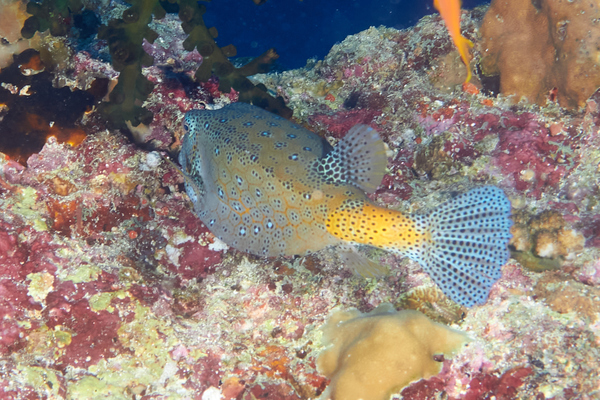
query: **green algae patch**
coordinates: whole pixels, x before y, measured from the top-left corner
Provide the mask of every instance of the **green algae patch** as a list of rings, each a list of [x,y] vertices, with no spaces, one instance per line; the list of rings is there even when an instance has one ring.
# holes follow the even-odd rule
[[[27,320],[23,321],[16,321],[17,325],[21,328],[26,329],[31,329],[32,326],[31,321]]]
[[[60,394],[59,392],[61,388],[60,382],[56,374],[52,369],[34,366],[20,366],[18,367],[22,381],[18,382],[24,385],[33,387],[39,390],[43,390],[48,397],[56,398],[60,398]]]
[[[37,215],[37,211],[35,211],[35,207],[37,198],[37,192],[34,188],[30,187],[24,187],[21,191],[18,201],[14,206],[13,210],[23,216],[28,217]]]
[[[170,353],[180,342],[172,326],[165,320],[156,317],[149,308],[142,305],[134,300],[131,305],[134,316],[133,321],[123,324],[118,331],[118,339],[122,346],[133,353],[121,354],[109,359],[103,359],[88,368],[88,372],[94,375],[93,379],[84,378],[70,386],[70,398],[132,398],[124,396],[134,388],[159,395],[180,397],[191,394],[182,388],[185,381],[177,376],[178,367],[171,357]],[[90,305],[101,306],[111,300],[99,295],[96,299],[90,299]]]
[[[117,387],[102,379],[91,376],[86,376],[68,386],[68,394],[67,398],[72,399],[90,399],[90,400],[111,398],[112,399],[131,399],[131,396],[127,396],[125,388]]]
[[[22,189],[17,202],[13,207],[13,211],[21,216],[30,222],[32,227],[37,231],[47,231],[48,227],[41,215],[38,209],[37,200],[37,191],[31,187],[26,187]]]
[[[115,309],[110,304],[113,298],[123,299],[128,297],[128,293],[124,291],[116,291],[114,292],[107,292],[97,293],[91,296],[89,300],[89,304],[91,309],[95,312],[106,310],[112,313]]]
[[[516,260],[525,268],[532,271],[539,272],[557,270],[559,270],[561,266],[561,261],[558,259],[550,259],[537,257],[530,251],[525,252],[515,251],[511,251],[511,256]]]
[[[358,310],[342,311],[333,314],[323,328],[324,343],[333,345],[321,353],[316,361],[319,372],[332,380],[325,395],[340,400],[347,400],[360,398],[364,400],[387,400],[392,395],[414,381],[436,375],[441,371],[442,363],[434,359],[434,355],[443,354],[448,358],[457,352],[468,339],[466,334],[430,320],[420,312],[409,310],[397,312],[390,303],[384,303],[370,313],[362,314]]]
[[[377,288],[378,284],[378,279],[374,278],[366,278],[367,284],[365,288],[365,292],[368,294],[370,294]]]
[[[64,348],[71,344],[72,340],[72,336],[71,332],[60,325],[55,326],[54,329],[49,329],[47,325],[42,325],[42,326],[28,333],[28,338],[27,353],[39,357],[49,357],[56,360],[64,354]]]
[[[92,296],[89,300],[89,304],[92,311],[97,312],[102,310],[106,310],[110,312],[114,311],[114,308],[109,305],[114,296],[114,294],[110,292],[101,292],[103,293],[98,293]]]
[[[61,268],[57,271],[58,277],[61,281],[71,281],[74,283],[80,283],[89,282],[97,280],[102,270],[98,267],[93,265],[88,265],[84,264],[80,265],[73,269],[65,268]]]
[[[53,332],[53,336],[54,342],[58,348],[62,348],[67,346],[71,343],[72,339],[72,334],[68,331],[64,331],[60,329],[58,329],[58,325]]]
[[[35,219],[33,222],[33,228],[37,231],[47,231],[48,229],[46,222],[41,219]]]
[[[31,273],[27,275],[27,279],[31,281],[28,287],[28,295],[32,297],[35,301],[40,303],[44,301],[46,297],[54,288],[54,277],[52,274],[45,272],[41,272],[37,273]]]

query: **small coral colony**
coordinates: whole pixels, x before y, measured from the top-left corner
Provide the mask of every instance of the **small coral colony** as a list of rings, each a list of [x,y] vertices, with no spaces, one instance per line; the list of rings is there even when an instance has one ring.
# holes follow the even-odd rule
[[[599,8],[595,2],[493,0],[490,5],[463,11],[459,0],[434,0],[435,13],[406,30],[373,27],[337,43],[323,60],[310,60],[305,68],[268,74],[280,57],[274,48],[241,63],[233,45],[217,46],[218,30],[204,24],[205,5],[192,0],[133,0],[130,5],[58,0],[0,0],[0,152],[0,311],[0,398],[40,398],[357,399],[562,399],[598,397],[600,285],[600,123]]]

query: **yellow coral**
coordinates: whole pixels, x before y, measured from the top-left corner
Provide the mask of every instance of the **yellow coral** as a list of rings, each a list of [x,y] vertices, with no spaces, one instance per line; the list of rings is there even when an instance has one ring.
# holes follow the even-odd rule
[[[530,239],[529,231],[526,226],[514,224],[511,228],[511,233],[513,236],[509,244],[513,246],[517,251],[529,251],[532,247],[532,243]]]
[[[464,315],[463,310],[460,305],[454,302],[444,295],[442,291],[435,286],[420,286],[410,290],[403,295],[396,304],[399,308],[413,310],[421,312],[426,316],[436,322],[445,323],[451,323],[459,321]]]
[[[391,394],[397,392],[415,380],[430,377],[439,373],[442,364],[434,359],[435,354],[453,355],[468,339],[465,334],[431,321],[418,311],[404,311],[396,312],[391,304],[385,303],[370,313],[363,314],[356,310],[338,312],[332,315],[323,329],[325,343],[332,343],[331,347],[322,352],[317,361],[317,367],[319,372],[330,378],[331,382],[323,397],[335,400],[387,400]]]
[[[531,252],[531,257],[524,254],[514,254],[521,264],[533,270],[541,270],[538,264],[539,258],[551,259],[572,258],[577,252],[582,250],[585,243],[585,238],[581,233],[573,229],[569,229],[563,217],[559,212],[552,210],[546,210],[533,217],[529,218],[526,213],[519,213],[514,216],[514,224],[511,230],[513,236],[509,244],[516,250],[524,253]],[[545,263],[543,269],[552,265]],[[559,264],[553,264],[553,268],[557,268]]]

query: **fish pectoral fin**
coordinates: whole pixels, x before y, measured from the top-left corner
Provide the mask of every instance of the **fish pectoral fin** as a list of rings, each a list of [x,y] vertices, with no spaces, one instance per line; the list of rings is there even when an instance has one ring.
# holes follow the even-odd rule
[[[350,244],[340,245],[340,250],[338,255],[345,267],[353,271],[357,275],[367,278],[380,278],[389,274],[389,268],[371,260],[361,253],[359,253],[355,246]]]
[[[368,193],[373,193],[380,184],[386,171],[387,161],[386,148],[377,131],[369,126],[360,124],[351,128],[346,135],[329,154],[318,161],[317,169],[328,181],[348,183],[353,184]]]

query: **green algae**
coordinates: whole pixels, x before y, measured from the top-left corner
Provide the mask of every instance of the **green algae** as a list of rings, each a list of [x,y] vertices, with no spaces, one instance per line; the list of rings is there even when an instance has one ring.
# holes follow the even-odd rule
[[[37,231],[47,231],[48,227],[40,212],[37,202],[38,195],[36,190],[31,187],[23,187],[16,202],[13,207],[13,211],[18,214],[31,223],[32,227]]]
[[[52,333],[52,337],[54,340],[54,342],[58,348],[62,348],[67,346],[71,343],[72,339],[72,336],[70,332],[61,330],[57,325]]]
[[[150,309],[134,301],[132,306],[134,310],[134,317],[132,321],[124,324],[118,329],[118,338],[123,347],[134,353],[130,354],[120,354],[113,358],[101,360],[95,365],[89,367],[88,371],[96,376],[93,380],[84,378],[73,384],[70,388],[70,394],[72,398],[100,398],[104,396],[114,396],[110,398],[132,398],[115,396],[124,396],[132,388],[144,387],[148,393],[152,393],[180,397],[186,390],[182,389],[184,380],[176,376],[177,368],[169,352],[179,344],[176,333],[171,325],[164,320],[155,317]]]
[[[115,309],[109,305],[114,297],[115,297],[113,292],[104,292],[98,293],[93,295],[89,300],[89,304],[92,311],[97,312],[102,310],[106,310],[112,313]]]
[[[483,154],[488,154],[495,150],[500,140],[499,135],[485,135],[482,139],[478,141],[473,144],[474,149],[478,151]]]
[[[46,325],[43,325],[38,328],[29,332],[28,337],[27,353],[40,358],[48,358],[54,360],[59,359],[64,353],[63,349],[71,343],[72,339],[72,334],[62,326],[58,325],[51,329]]]
[[[118,339],[125,350],[113,358],[102,359],[96,364],[89,367],[86,372],[88,375],[70,380],[67,386],[67,399],[130,399],[143,392],[155,394],[172,398],[191,397],[192,393],[183,388],[184,380],[178,376],[179,366],[172,358],[170,352],[181,343],[177,333],[167,320],[156,317],[151,310],[134,300],[125,308],[118,311],[132,310],[134,316],[132,321],[123,324],[118,330]],[[71,343],[71,333],[63,330],[58,326],[53,330],[44,325],[29,333],[28,353],[40,357],[50,357],[56,360],[64,354],[64,348]],[[61,387],[53,369],[49,368],[21,366],[22,383],[36,388],[39,394],[45,387],[54,388],[50,393],[57,398],[62,398],[53,390]],[[89,302],[93,310],[108,309],[111,299],[116,297],[125,298],[127,294],[123,291],[109,293],[100,293],[93,296]],[[188,357],[197,360],[208,355],[199,349],[190,349]]]
[[[46,272],[41,272],[37,273],[31,273],[27,275],[27,279],[31,281],[28,287],[28,293],[35,301],[40,303],[44,301],[46,297],[54,288],[54,276]]]
[[[112,300],[116,298],[120,299],[124,299],[128,297],[128,293],[123,290],[118,290],[119,291],[97,293],[91,296],[89,300],[89,304],[91,309],[96,312],[103,310],[106,310],[112,313],[115,309],[110,304]]]
[[[376,278],[366,278],[366,284],[364,289],[367,294],[370,294],[377,289],[378,283],[379,280]]]
[[[41,219],[35,219],[33,222],[32,227],[37,231],[47,231],[48,229],[47,225],[45,221]]]
[[[52,369],[34,366],[26,366],[20,365],[16,367],[19,372],[21,380],[19,383],[34,387],[39,390],[43,390],[46,394],[52,396],[52,398],[61,398],[60,393],[61,386],[56,373]]]
[[[133,283],[138,282],[140,282],[141,278],[139,273],[138,272],[138,271],[133,268],[129,267],[121,267],[119,270],[118,274],[119,278],[119,281],[123,283],[128,287]]]
[[[527,269],[535,272],[539,272],[557,270],[561,268],[562,263],[560,259],[550,259],[538,257],[534,255],[531,251],[524,252],[520,251],[511,251],[511,257],[518,261],[523,267]]]
[[[71,281],[74,283],[81,283],[94,281],[98,279],[98,277],[102,271],[102,269],[96,266],[87,264],[82,264],[73,269],[67,268],[59,268],[57,272],[57,277],[62,281]]]
[[[27,320],[23,321],[16,321],[18,326],[21,328],[27,329],[31,329],[32,326],[31,321]]]
[[[103,379],[92,376],[86,376],[69,385],[67,399],[88,399],[92,400],[109,398],[119,400],[131,399],[131,396],[128,396],[124,388],[113,385]]]

